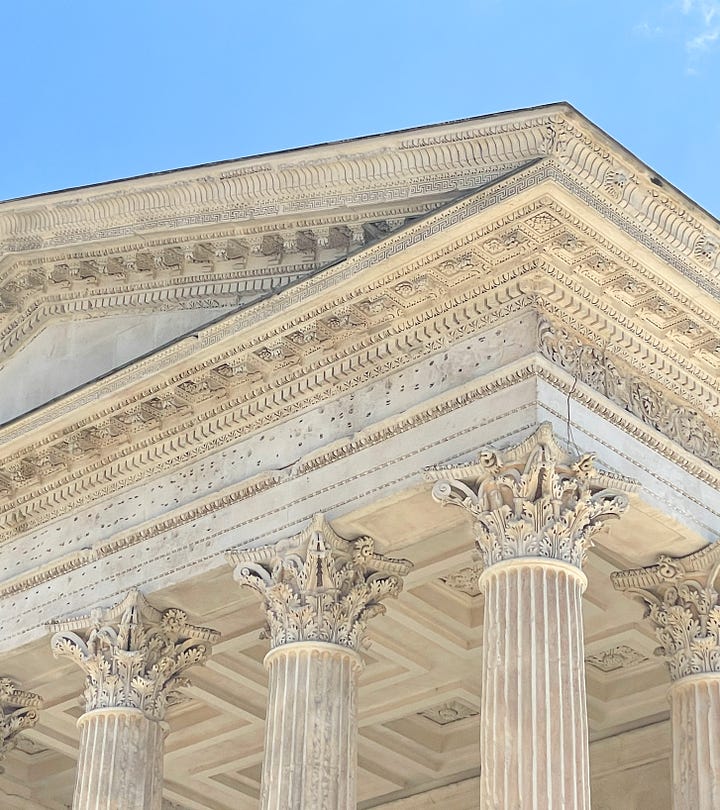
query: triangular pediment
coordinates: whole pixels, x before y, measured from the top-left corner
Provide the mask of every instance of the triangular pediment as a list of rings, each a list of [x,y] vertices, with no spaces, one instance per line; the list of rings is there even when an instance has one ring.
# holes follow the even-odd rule
[[[128,243],[98,247],[94,243],[68,257],[64,252],[45,252],[33,259],[31,250],[21,260],[9,253],[0,264],[5,269],[0,280],[0,382],[17,393],[0,411],[0,424],[159,349],[167,343],[277,291],[380,240],[393,231],[445,203],[447,193],[402,206],[370,208],[351,217],[333,212],[325,225],[299,228],[295,222],[169,236],[153,245]]]
[[[210,325],[39,410],[1,431],[8,452],[0,462],[0,482],[6,494],[8,519],[27,527],[42,515],[32,516],[32,490],[83,475],[81,468],[115,470],[113,486],[120,486],[273,424],[314,405],[432,357],[474,335],[514,322],[507,339],[523,341],[528,375],[565,374],[576,396],[604,397],[668,443],[686,450],[695,460],[682,460],[708,482],[720,474],[717,380],[720,339],[720,289],[716,278],[717,224],[670,189],[662,198],[647,169],[598,135],[598,131],[563,109],[524,120],[457,125],[451,134],[393,135],[395,147],[358,152],[367,163],[424,148],[436,156],[425,174],[405,157],[400,170],[386,162],[385,186],[406,202],[367,202],[372,183],[365,177],[365,198],[348,214],[348,199],[316,202],[316,220],[351,217],[356,226],[330,226],[314,247],[318,261],[277,286]],[[310,227],[306,209],[299,215],[287,209],[241,226],[271,236],[283,228],[294,237],[271,242],[284,257],[297,255],[300,227]],[[257,280],[266,272],[270,242],[263,241],[227,274]],[[448,168],[447,149],[454,155],[452,184],[419,186],[417,177]],[[213,252],[219,264],[232,262],[227,241]],[[337,166],[340,158],[320,157],[299,165]],[[450,390],[454,379],[450,372],[437,383]],[[103,291],[106,280],[97,278],[93,295]],[[178,273],[179,284],[197,284]],[[205,269],[208,281],[215,274],[214,265]],[[252,273],[254,260],[266,269]],[[502,351],[494,360],[503,368]],[[517,317],[530,314],[518,327]]]
[[[570,107],[562,104],[532,109],[139,178],[0,204],[0,358],[2,382],[24,393],[2,416],[9,419],[43,402],[32,375],[18,375],[14,369],[37,365],[31,348],[25,352],[28,362],[10,360],[47,329],[51,329],[34,351],[45,353],[50,344],[61,364],[81,366],[88,372],[67,374],[67,383],[46,388],[47,401],[118,367],[117,356],[124,364],[162,347],[163,340],[152,342],[150,328],[136,348],[118,345],[117,318],[134,319],[149,315],[160,321],[173,321],[179,327],[159,330],[163,338],[180,336],[183,321],[198,329],[203,319],[188,311],[207,308],[207,321],[269,295],[386,238],[389,234],[478,189],[488,188],[539,159],[555,167],[559,182],[574,183],[576,196],[595,200],[603,215],[636,222],[640,235],[657,234],[656,246],[677,252],[692,265],[714,272],[720,252],[710,219]],[[67,342],[52,336],[72,332]],[[102,321],[104,326],[87,326],[87,320]],[[83,343],[80,354],[72,346]]]

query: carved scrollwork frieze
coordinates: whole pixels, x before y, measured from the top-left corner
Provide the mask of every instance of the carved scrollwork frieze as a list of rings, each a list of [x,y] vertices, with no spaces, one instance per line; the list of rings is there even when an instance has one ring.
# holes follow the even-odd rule
[[[341,245],[336,238],[323,237],[321,226],[242,234],[216,234],[188,242],[152,242],[148,246],[99,250],[93,245],[84,257],[82,251],[61,257],[23,260],[0,276],[0,353],[7,356],[23,341],[40,329],[54,316],[98,317],[107,312],[213,307],[231,307],[262,292],[277,288],[308,274],[353,248],[370,245],[391,233],[405,223],[405,217],[392,216],[367,222],[362,226],[330,226],[330,235],[348,232],[348,239]],[[410,214],[432,210],[432,203],[408,208]]]
[[[415,244],[425,232],[397,234],[392,244],[351,255],[341,281],[357,276],[359,282],[307,309],[290,304],[291,316],[271,329],[249,328],[247,338],[233,320],[219,336],[240,335],[231,349],[197,363],[185,361],[164,378],[154,378],[151,385],[136,385],[138,377],[123,378],[132,394],[104,404],[80,423],[66,415],[62,434],[46,432],[40,442],[15,443],[13,453],[0,460],[0,491],[6,496],[0,533],[5,537],[53,517],[93,496],[101,482],[107,493],[133,482],[129,469],[166,470],[179,446],[186,460],[202,453],[206,439],[215,445],[282,419],[292,407],[304,407],[392,371],[528,308],[553,309],[543,298],[545,288],[559,289],[566,281],[551,277],[553,263],[541,261],[532,249],[527,257],[512,252],[538,245],[573,268],[588,265],[611,280],[626,275],[625,260],[547,194],[454,239],[405,265],[392,264],[386,273],[372,271],[367,282],[360,271],[371,264],[395,256],[405,243]],[[618,373],[616,402],[674,440],[681,431],[688,435],[683,447],[698,447],[698,457],[709,460],[708,421],[686,406],[664,420],[655,415],[669,400],[638,374],[636,385],[626,392],[627,378]],[[540,352],[570,372],[578,361],[574,334],[540,333]],[[681,308],[676,298],[669,305],[647,281],[649,291],[637,308],[672,331],[691,319],[670,312],[669,307]],[[606,369],[597,346],[580,351],[581,380],[602,393],[616,368]],[[597,321],[593,300],[576,318],[595,319],[587,330],[589,348]],[[496,260],[484,246],[496,238],[512,258]],[[477,214],[489,202],[480,198],[463,202]],[[504,201],[516,178],[491,192]],[[705,332],[694,345],[699,351],[712,352]],[[563,292],[575,302],[585,293],[577,286]],[[111,482],[95,475],[100,467],[113,471]],[[227,256],[240,248],[224,236]],[[523,175],[522,182],[536,182],[534,167]],[[655,373],[655,359],[646,363],[648,375]],[[640,348],[646,336],[630,335]],[[685,386],[696,400],[705,394]],[[205,258],[213,240],[203,240]],[[261,318],[268,301],[252,317]],[[178,254],[172,251],[167,261],[178,261]],[[707,330],[698,317],[698,328]],[[302,228],[305,240],[310,229]]]
[[[687,407],[644,377],[642,378],[615,357],[608,355],[603,348],[586,342],[545,318],[539,320],[539,347],[544,356],[583,382],[704,461],[720,470],[720,431],[711,420],[695,409]]]

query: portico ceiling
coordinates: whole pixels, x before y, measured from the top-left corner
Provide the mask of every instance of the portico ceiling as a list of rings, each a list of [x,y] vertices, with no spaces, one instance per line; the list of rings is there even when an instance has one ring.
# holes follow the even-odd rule
[[[720,530],[720,389],[720,230],[718,224],[565,104],[391,135],[0,205],[0,385],[21,391],[13,400],[16,418],[0,427],[0,613],[6,630],[0,642],[2,671],[46,698],[40,722],[7,761],[0,788],[56,810],[71,801],[81,673],[51,658],[45,622],[116,601],[137,586],[158,606],[180,605],[196,620],[223,632],[223,641],[171,716],[166,758],[166,798],[182,808],[257,807],[266,688],[261,606],[235,586],[223,555],[229,548],[264,544],[297,532],[322,511],[343,537],[372,536],[384,553],[401,553],[416,564],[400,597],[374,625],[361,683],[360,806],[365,809],[454,783],[458,808],[476,791],[483,610],[469,525],[431,501],[425,467],[470,459],[484,444],[507,445],[548,419],[565,448],[596,453],[600,465],[638,481],[629,513],[600,536],[590,558],[584,607],[591,738],[599,773],[608,766],[617,734],[642,734],[649,764],[667,756],[667,674],[638,605],[611,589],[610,571],[650,563],[660,553],[685,554],[715,540]],[[57,354],[68,367],[78,356],[94,378],[55,376],[33,411],[31,370],[61,333],[80,354]],[[113,346],[113,330],[132,321],[134,338],[108,360],[97,347]]]

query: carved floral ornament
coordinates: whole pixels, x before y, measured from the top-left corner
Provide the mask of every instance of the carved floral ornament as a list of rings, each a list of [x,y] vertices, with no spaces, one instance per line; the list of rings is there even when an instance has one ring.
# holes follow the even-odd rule
[[[179,689],[190,682],[180,674],[193,665],[205,663],[210,653],[211,647],[220,637],[216,631],[191,625],[183,611],[173,608],[161,611],[151,606],[138,590],[132,590],[120,604],[108,610],[95,610],[90,615],[72,620],[55,622],[50,626],[57,630],[50,643],[55,657],[66,656],[74,660],[86,674],[84,697],[86,711],[104,708],[138,708],[150,719],[163,720],[167,708],[180,700]]]
[[[253,588],[263,597],[268,626],[262,637],[270,637],[272,647],[300,641],[320,641],[359,650],[363,643],[367,624],[370,619],[385,612],[384,598],[397,596],[402,588],[402,577],[408,573],[413,564],[407,560],[389,558],[375,552],[373,539],[365,536],[350,542],[338,536],[322,515],[316,515],[309,527],[299,535],[272,546],[231,551],[228,555],[229,562],[235,566],[235,578],[238,583]]]
[[[19,733],[34,726],[38,719],[38,709],[42,704],[42,699],[36,694],[19,690],[11,679],[4,677],[0,679],[0,759],[17,745]]]
[[[631,490],[634,486],[630,480],[596,471],[593,454],[586,454],[573,461],[557,444],[549,423],[543,423],[531,437],[501,454],[493,448],[482,449],[475,464],[428,469],[426,476],[436,481],[432,491],[433,498],[441,504],[461,507],[472,515],[476,543],[485,567],[513,558],[534,557],[558,560],[582,568],[593,536],[609,518],[618,518],[628,507],[628,496],[617,489]]]
[[[720,445],[717,424],[709,419],[696,407],[689,407],[681,400],[670,396],[668,391],[621,362],[614,356],[609,357],[597,345],[581,340],[567,329],[544,317],[539,318],[539,348],[544,356],[573,375],[577,379],[600,393],[694,455],[720,470]]]
[[[720,674],[720,594],[717,589],[720,578],[720,543],[714,543],[692,554],[677,558],[661,555],[657,564],[649,567],[616,572],[611,575],[615,589],[640,597],[646,603],[646,615],[653,623],[660,646],[655,652],[667,661],[673,682],[687,676],[710,673]]]
[[[536,247],[573,265],[572,278],[583,279],[586,273],[603,286],[605,302],[620,294],[613,284],[641,277],[647,291],[642,298],[622,298],[623,307],[632,306],[638,314],[652,305],[653,317],[675,306],[679,313],[664,332],[662,354],[634,340],[632,350],[607,354],[601,350],[611,319],[598,331],[595,309],[569,319],[568,329],[558,325],[570,310],[577,313],[578,289],[558,303],[540,303],[559,320],[557,325],[542,318],[539,339],[542,354],[694,455],[720,470],[720,448],[716,421],[707,415],[717,410],[717,397],[693,358],[712,354],[720,366],[720,352],[709,350],[714,321],[676,298],[662,300],[645,270],[549,197],[518,208],[485,226],[471,246],[462,240],[370,284],[364,283],[323,309],[253,336],[200,362],[184,363],[180,371],[141,391],[135,385],[138,373],[149,373],[150,366],[122,371],[113,384],[132,387],[132,393],[57,431],[26,430],[31,423],[5,428],[7,438],[23,438],[0,462],[0,491],[7,496],[0,517],[0,537],[10,538],[102,495],[136,483],[144,477],[173,467],[181,444],[183,458],[198,457],[220,442],[230,442],[285,416],[289,409],[312,404],[366,382],[375,374],[397,369],[539,302],[538,279],[549,279],[550,264],[537,265]],[[88,393],[75,394],[32,417],[32,428],[44,427],[50,419],[73,412]],[[323,276],[326,285],[352,276],[360,281],[368,256],[363,251]],[[457,211],[482,204],[485,210],[522,189],[506,183],[493,188],[493,197],[458,203]],[[373,253],[373,267],[411,239],[405,231]],[[527,262],[500,273],[501,264],[519,249],[527,250]],[[227,337],[231,320],[203,332],[211,344]],[[715,481],[717,473],[680,455],[695,474]],[[498,238],[509,249],[491,260],[488,245]],[[101,479],[95,474],[99,457],[112,475]],[[413,237],[430,233],[427,222],[417,224]],[[384,345],[382,352],[368,352],[368,340]],[[266,300],[263,317],[276,312]],[[204,420],[204,431],[197,432],[197,418]],[[540,172],[533,185],[548,178]],[[157,449],[147,454],[148,441]],[[583,253],[572,253],[582,243]]]

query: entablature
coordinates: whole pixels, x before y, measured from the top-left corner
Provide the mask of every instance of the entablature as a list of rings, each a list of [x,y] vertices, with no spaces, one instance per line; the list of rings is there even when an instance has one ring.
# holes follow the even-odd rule
[[[616,245],[618,226],[606,223],[602,234],[586,223],[596,215],[561,184],[555,164],[544,162],[519,171],[486,189],[440,209],[314,275],[207,328],[0,431],[5,444],[0,466],[0,488],[7,499],[0,522],[0,536],[11,537],[86,502],[205,455],[300,412],[434,356],[441,365],[444,350],[493,327],[500,329],[520,313],[541,315],[528,351],[543,355],[696,457],[690,468],[705,480],[714,480],[720,467],[720,429],[716,422],[720,399],[715,386],[717,353],[710,344],[720,332],[720,305],[709,296],[692,301],[684,295],[682,267],[667,265],[643,247],[630,256]],[[690,351],[685,333],[676,327],[691,320],[698,327],[697,344]]]

